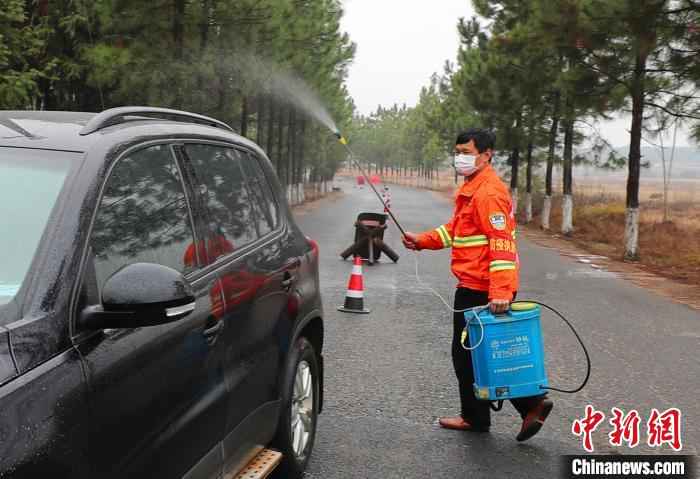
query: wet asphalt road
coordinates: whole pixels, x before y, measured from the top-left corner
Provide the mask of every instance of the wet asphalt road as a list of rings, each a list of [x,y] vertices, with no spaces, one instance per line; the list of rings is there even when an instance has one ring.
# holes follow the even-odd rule
[[[296,216],[305,233],[319,242],[321,254],[321,278],[326,324],[324,355],[326,367],[325,400],[307,478],[469,478],[515,477],[540,478],[559,477],[561,454],[583,454],[581,439],[571,434],[572,421],[582,416],[587,403],[606,413],[606,420],[593,435],[596,452],[628,454],[669,453],[670,448],[654,449],[647,447],[645,424],[651,409],[681,408],[683,453],[697,455],[700,444],[700,360],[700,316],[698,312],[650,293],[625,281],[521,238],[518,242],[522,263],[520,299],[538,299],[560,310],[574,323],[589,349],[594,366],[587,389],[575,395],[551,393],[556,406],[541,433],[524,444],[514,441],[521,422],[507,402],[500,413],[493,413],[491,433],[479,434],[444,430],[437,426],[436,417],[458,413],[458,396],[450,358],[451,314],[430,292],[416,284],[414,255],[401,246],[399,232],[392,224],[384,238],[402,256],[396,265],[385,258],[376,266],[364,266],[365,306],[371,309],[370,315],[348,315],[335,310],[343,302],[352,262],[343,262],[337,254],[353,240],[353,219],[361,211],[380,211],[377,200],[366,186],[362,191],[343,180],[335,182],[346,193],[338,200],[324,200],[315,210]],[[565,388],[577,386],[585,373],[583,355],[570,331],[555,317],[546,313],[543,318],[549,384]],[[406,230],[420,232],[448,221],[452,207],[449,201],[431,192],[391,186],[393,210]],[[611,407],[639,411],[642,418],[641,444],[635,448],[609,446],[607,439]],[[456,283],[449,270],[449,250],[419,253],[419,276],[451,301]]]

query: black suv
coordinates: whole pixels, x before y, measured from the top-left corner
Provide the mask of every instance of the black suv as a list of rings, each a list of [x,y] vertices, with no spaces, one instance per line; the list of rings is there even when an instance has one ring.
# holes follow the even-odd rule
[[[286,477],[300,477],[310,455],[322,401],[322,311],[318,279],[318,246],[296,226],[268,158],[257,145],[233,133],[230,127],[214,119],[175,110],[129,107],[93,113],[0,111],[0,249],[3,255],[0,271],[0,478],[229,478],[265,452],[263,469],[271,467],[282,453],[281,468]]]

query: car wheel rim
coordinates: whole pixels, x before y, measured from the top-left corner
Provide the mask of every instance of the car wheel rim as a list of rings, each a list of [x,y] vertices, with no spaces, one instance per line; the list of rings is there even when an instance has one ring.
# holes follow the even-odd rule
[[[297,367],[294,383],[292,402],[291,415],[292,448],[297,458],[302,459],[305,457],[306,451],[313,428],[314,395],[313,386],[313,379],[311,370],[307,361],[301,361]]]

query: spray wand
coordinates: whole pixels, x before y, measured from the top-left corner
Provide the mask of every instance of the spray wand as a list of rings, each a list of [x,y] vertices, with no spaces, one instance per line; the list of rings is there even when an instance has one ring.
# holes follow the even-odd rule
[[[355,158],[355,156],[353,152],[349,146],[347,140],[342,136],[340,132],[336,130],[334,133],[337,138],[341,144],[345,147],[349,155],[351,160],[359,169],[362,175],[366,180],[369,185],[385,208],[391,218],[403,236],[407,236],[405,232],[390,209],[374,186],[370,179],[360,164]]]

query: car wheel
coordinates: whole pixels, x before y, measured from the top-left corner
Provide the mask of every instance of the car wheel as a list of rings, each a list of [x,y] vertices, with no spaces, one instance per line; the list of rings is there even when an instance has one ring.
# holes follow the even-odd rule
[[[301,478],[311,455],[317,424],[319,392],[319,370],[315,352],[313,346],[307,339],[302,337],[297,340],[291,353],[291,357],[286,367],[282,392],[282,407],[276,437],[272,444],[282,452],[283,458],[282,462],[278,468],[279,477],[293,478]]]

